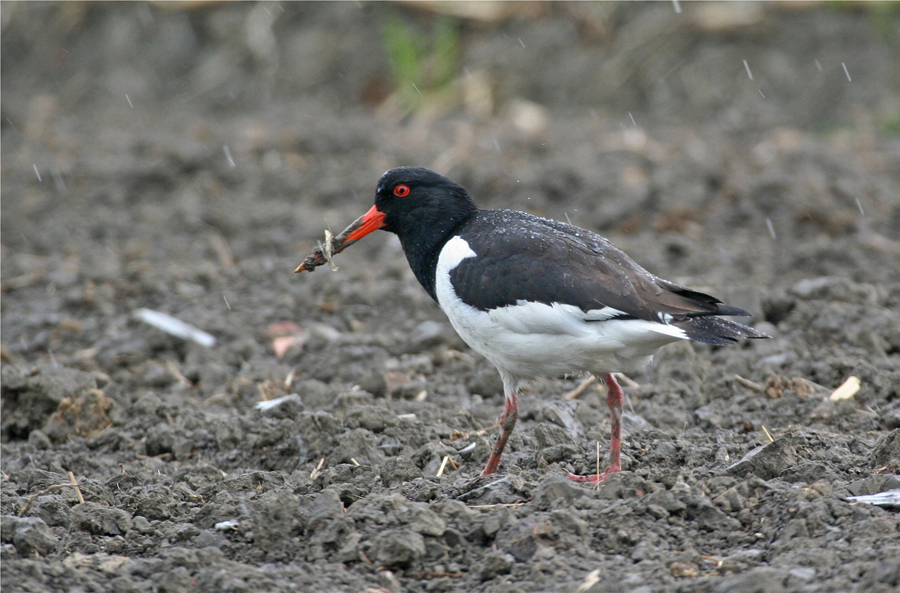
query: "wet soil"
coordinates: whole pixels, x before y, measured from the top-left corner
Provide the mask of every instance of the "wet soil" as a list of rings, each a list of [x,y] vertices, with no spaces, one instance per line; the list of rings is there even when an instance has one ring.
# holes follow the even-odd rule
[[[438,17],[395,5],[319,4],[178,6],[3,3],[2,61],[2,582],[8,591],[390,591],[581,592],[896,591],[900,585],[898,509],[850,499],[900,488],[900,141],[890,130],[899,108],[897,44],[872,10],[775,9],[715,26],[690,3],[677,16],[670,5],[550,5],[492,24],[462,21],[459,70],[491,83],[492,106],[436,99],[411,116],[390,107],[391,78],[378,24],[391,14],[426,33]],[[725,348],[683,343],[665,348],[651,367],[627,381],[622,471],[598,488],[567,482],[563,469],[587,474],[604,465],[610,427],[602,395],[590,385],[577,399],[564,398],[582,378],[541,379],[520,395],[520,420],[497,475],[479,479],[502,407],[502,387],[493,367],[466,347],[416,282],[394,237],[378,232],[334,258],[339,269],[294,276],[293,270],[331,227],[336,232],[368,209],[378,175],[394,165],[429,165],[466,185],[482,206],[525,210],[603,232],[651,271],[754,312],[752,324],[774,338]],[[213,347],[171,336],[134,318],[141,307],[168,313],[215,336]],[[852,376],[861,388],[846,400],[829,396]]]

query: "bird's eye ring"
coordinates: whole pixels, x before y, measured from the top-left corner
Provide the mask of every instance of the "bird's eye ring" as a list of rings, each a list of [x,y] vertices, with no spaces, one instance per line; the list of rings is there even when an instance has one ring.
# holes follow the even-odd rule
[[[393,190],[393,194],[398,197],[405,197],[409,195],[410,191],[409,185],[401,184],[396,186]]]

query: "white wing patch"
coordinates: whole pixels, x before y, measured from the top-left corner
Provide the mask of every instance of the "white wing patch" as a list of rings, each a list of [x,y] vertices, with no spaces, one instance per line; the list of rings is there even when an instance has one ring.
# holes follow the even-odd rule
[[[662,324],[640,320],[634,320],[642,323],[633,325],[636,330],[640,327],[641,330],[672,337],[678,339],[689,339],[684,330],[674,326],[666,324]]]
[[[676,339],[687,339],[685,332],[677,327],[666,324],[634,319],[615,320],[615,317],[625,313],[610,307],[586,312],[575,306],[556,303],[551,305],[524,301],[520,301],[515,305],[493,309],[488,312],[490,320],[507,330],[523,335],[535,334],[567,335],[579,338],[594,336],[601,336],[613,342],[619,342],[626,347],[632,343],[654,342],[665,336]]]
[[[502,307],[488,311],[490,320],[502,327],[518,334],[565,334],[573,336],[578,336],[584,333],[584,320],[568,309],[578,309],[569,305],[554,304],[550,305],[539,303],[519,301],[517,305]]]
[[[489,310],[490,319],[508,330],[522,334],[538,333],[557,334],[565,334],[573,336],[583,336],[591,331],[587,323],[607,320],[623,313],[611,307],[585,312],[576,306],[556,303],[550,305],[521,300],[515,305]]]
[[[626,314],[622,311],[608,306],[601,309],[590,310],[585,313],[581,313],[586,321],[602,321]]]

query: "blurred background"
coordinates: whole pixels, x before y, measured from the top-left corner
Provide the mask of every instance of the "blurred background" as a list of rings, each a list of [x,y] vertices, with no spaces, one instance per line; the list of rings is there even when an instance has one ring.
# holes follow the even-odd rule
[[[505,115],[524,125],[529,108],[570,115],[593,111],[595,117],[632,125],[629,111],[641,125],[714,123],[727,129],[777,124],[823,133],[842,126],[868,124],[880,131],[898,129],[897,66],[891,58],[897,42],[898,5],[887,2],[745,2],[723,3],[533,2],[237,3],[195,2],[63,3],[8,3],[3,11],[4,79],[12,88],[5,91],[4,108],[10,120],[26,122],[35,94],[47,94],[60,115],[93,104],[114,111],[131,100],[135,113],[160,104],[221,114],[265,109],[270,103],[293,104],[298,122],[321,112],[423,117],[465,113],[473,119]]]

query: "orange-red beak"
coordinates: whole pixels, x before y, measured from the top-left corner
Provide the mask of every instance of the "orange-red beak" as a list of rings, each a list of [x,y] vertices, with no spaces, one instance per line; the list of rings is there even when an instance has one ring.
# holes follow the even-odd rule
[[[373,205],[367,213],[362,217],[360,227],[348,235],[345,242],[356,241],[374,231],[385,226],[384,220],[385,214],[377,209],[377,207]]]

